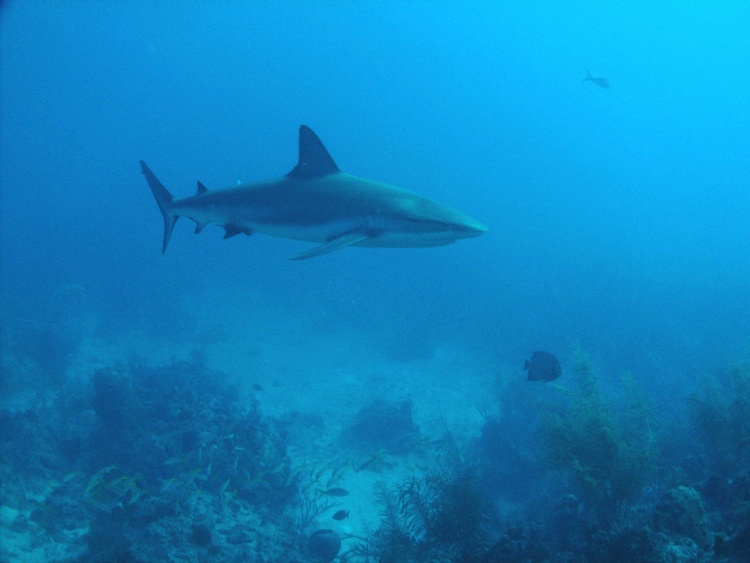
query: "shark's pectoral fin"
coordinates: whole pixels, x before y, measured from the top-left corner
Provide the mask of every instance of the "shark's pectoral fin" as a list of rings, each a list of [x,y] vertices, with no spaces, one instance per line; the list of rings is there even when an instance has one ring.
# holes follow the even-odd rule
[[[289,259],[292,260],[301,260],[318,256],[335,251],[344,247],[355,244],[369,237],[367,235],[360,233],[347,233],[336,237],[324,243],[309,250],[294,256]]]

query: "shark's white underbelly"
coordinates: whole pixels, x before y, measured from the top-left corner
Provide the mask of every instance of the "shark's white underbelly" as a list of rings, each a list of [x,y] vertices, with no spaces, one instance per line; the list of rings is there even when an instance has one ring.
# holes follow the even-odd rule
[[[377,247],[426,247],[446,245],[456,241],[455,237],[450,237],[443,233],[429,233],[404,230],[400,230],[394,226],[375,221],[338,221],[323,224],[311,225],[285,225],[277,223],[248,222],[247,226],[255,232],[273,236],[317,243],[324,243],[348,234],[359,233],[365,236],[361,241],[352,244],[352,246]]]

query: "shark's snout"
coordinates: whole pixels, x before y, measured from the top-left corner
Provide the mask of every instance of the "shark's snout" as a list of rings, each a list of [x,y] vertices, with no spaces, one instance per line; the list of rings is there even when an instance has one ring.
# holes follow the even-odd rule
[[[484,234],[488,231],[487,227],[479,221],[471,217],[463,215],[460,220],[451,221],[447,226],[447,230],[453,234],[456,239],[465,238],[470,238],[480,236]]]
[[[465,232],[467,237],[476,237],[485,234],[488,230],[486,226],[480,222],[476,220],[472,220],[470,224],[463,225],[463,232]]]

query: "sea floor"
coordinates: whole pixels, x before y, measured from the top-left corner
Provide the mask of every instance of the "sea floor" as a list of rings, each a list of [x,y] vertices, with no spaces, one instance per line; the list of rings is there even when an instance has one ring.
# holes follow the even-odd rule
[[[155,366],[182,361],[200,361],[206,368],[236,383],[248,404],[256,403],[265,418],[287,421],[286,448],[289,463],[300,476],[301,485],[322,490],[333,485],[349,494],[324,499],[326,509],[308,523],[306,533],[318,528],[333,529],[343,538],[342,552],[378,527],[382,508],[376,497],[376,484],[391,486],[411,476],[424,474],[442,453],[429,445],[450,433],[459,449],[478,435],[486,412],[493,407],[493,390],[502,367],[492,359],[480,358],[459,347],[439,342],[415,359],[395,361],[367,335],[344,327],[320,329],[310,318],[270,311],[254,304],[252,318],[212,304],[212,318],[193,319],[191,331],[177,330],[184,336],[156,338],[152,332],[131,330],[127,336],[114,337],[91,332],[81,339],[65,376],[69,386],[77,381],[84,387],[97,370],[136,361]],[[90,531],[83,520],[78,527],[51,534],[33,521],[32,513],[44,500],[39,478],[20,479],[28,489],[20,502],[18,493],[5,490],[0,525],[0,561],[86,560],[84,538]],[[408,447],[396,453],[368,444],[358,445],[344,436],[363,407],[380,401],[390,404],[407,404],[413,424],[419,429],[419,447]],[[2,407],[13,413],[33,409],[41,389],[19,389],[3,399]],[[202,560],[199,549],[195,552],[175,552],[176,560]],[[194,301],[185,304],[188,310],[206,310],[206,302]],[[66,479],[49,467],[49,481]],[[340,521],[331,516],[342,509],[348,516]],[[15,366],[32,371],[33,366]]]
[[[287,305],[226,292],[185,298],[170,319],[156,319],[115,327],[91,314],[4,324],[0,381],[0,563],[20,561],[337,561],[545,561],[644,560],[664,562],[747,561],[750,556],[750,505],[746,415],[750,407],[750,361],[741,359],[695,383],[693,393],[669,396],[669,417],[628,372],[602,378],[588,353],[573,345],[567,355],[568,371],[552,383],[527,382],[522,359],[480,354],[448,338],[433,338],[408,324],[372,330],[373,323],[344,322],[317,303],[300,313]]]

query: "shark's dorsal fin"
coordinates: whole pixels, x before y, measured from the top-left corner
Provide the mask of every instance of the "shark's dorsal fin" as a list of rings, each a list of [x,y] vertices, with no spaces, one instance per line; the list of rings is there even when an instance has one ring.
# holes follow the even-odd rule
[[[197,181],[197,191],[196,195],[202,195],[208,192],[207,188],[199,181]]]
[[[295,168],[286,176],[295,178],[308,179],[319,177],[338,172],[340,171],[325,147],[318,137],[309,127],[302,125],[300,128],[299,141],[299,160]]]

